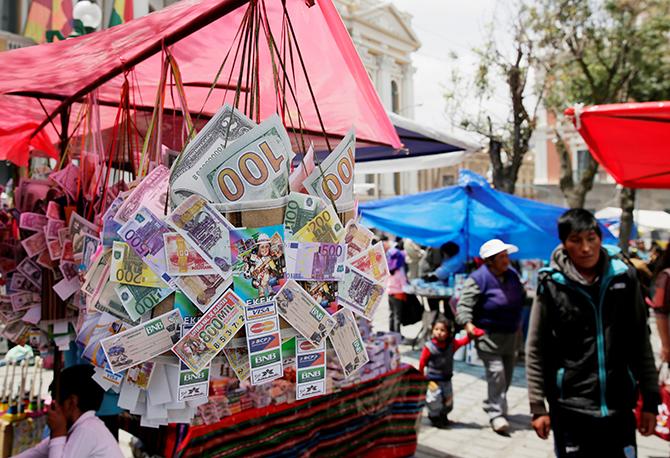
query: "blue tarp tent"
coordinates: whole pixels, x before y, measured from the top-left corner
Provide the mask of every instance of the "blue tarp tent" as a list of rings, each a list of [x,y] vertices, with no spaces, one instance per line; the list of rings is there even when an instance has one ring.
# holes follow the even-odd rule
[[[458,185],[427,192],[377,201],[361,203],[359,207],[363,223],[394,235],[410,238],[421,244],[437,247],[448,241],[454,241],[472,257],[478,256],[478,248],[487,240],[496,237],[520,247],[519,258],[534,258],[547,259],[559,242],[556,225],[557,218],[567,209],[515,196],[492,189],[484,178],[472,172],[465,170],[460,173]],[[616,240],[602,224],[603,242],[616,244]]]

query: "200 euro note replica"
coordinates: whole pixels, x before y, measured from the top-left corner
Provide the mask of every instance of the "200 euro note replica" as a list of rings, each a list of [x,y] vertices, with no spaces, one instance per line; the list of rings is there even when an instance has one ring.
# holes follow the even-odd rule
[[[208,189],[203,183],[200,172],[204,165],[214,160],[216,156],[235,140],[256,126],[254,122],[236,109],[226,103],[189,143],[172,168],[169,181],[170,187],[170,197],[173,208],[181,203],[192,195],[196,194],[202,197],[208,196]]]
[[[322,200],[318,197],[295,192],[291,192],[288,197],[284,218],[285,236],[286,240],[292,240],[294,233],[303,228],[307,223],[315,218],[326,207]]]
[[[199,170],[200,178],[207,189],[210,200],[223,204],[221,208],[226,211],[235,211],[253,209],[274,208],[285,203],[284,199],[288,194],[288,181],[291,161],[293,156],[290,140],[278,115],[273,115],[237,139],[226,148],[217,149],[216,154]]]
[[[215,305],[210,308],[181,340],[175,344],[172,350],[193,372],[200,372],[223,348],[244,325],[244,302],[233,291],[228,290]]]
[[[230,275],[231,265],[231,254],[230,231],[235,229],[223,216],[200,196],[191,195],[168,216],[166,221],[181,235],[186,239],[189,243],[211,266],[220,275],[226,277]]]
[[[287,278],[297,280],[324,281],[337,281],[343,279],[345,271],[345,257],[346,251],[345,244],[304,242],[288,242],[285,249],[286,267],[286,272]]]
[[[125,242],[113,242],[113,247],[111,252],[110,281],[120,283],[131,285],[147,287],[163,287],[167,286],[131,248]]]
[[[349,308],[356,313],[371,321],[375,312],[382,299],[384,292],[384,287],[372,278],[352,267],[348,267],[343,280],[339,286],[338,291],[338,303]]]
[[[329,334],[335,325],[335,322],[321,305],[316,302],[300,285],[293,280],[288,280],[276,296],[275,299],[279,313],[292,327],[313,344],[318,346]]]
[[[369,360],[369,358],[354,316],[351,310],[345,308],[337,312],[333,317],[337,323],[328,337],[329,338],[347,378],[366,364]]]
[[[170,350],[179,338],[182,321],[181,315],[177,309],[171,311],[111,337],[102,340],[101,343],[112,372],[117,373],[128,368],[139,364]]]
[[[293,235],[294,241],[311,242],[338,243],[344,238],[344,228],[332,206],[328,206]]]
[[[352,128],[344,137],[340,143],[327,157],[307,178],[304,182],[305,187],[309,193],[320,197],[328,204],[334,203],[339,213],[354,209],[354,175],[355,153],[355,132]]]

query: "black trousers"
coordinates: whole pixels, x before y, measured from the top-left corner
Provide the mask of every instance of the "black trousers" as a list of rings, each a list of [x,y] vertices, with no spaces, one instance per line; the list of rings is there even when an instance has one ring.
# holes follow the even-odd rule
[[[389,295],[388,299],[389,301],[390,315],[389,330],[392,332],[400,332],[401,324],[401,314],[404,301],[393,296]]]
[[[637,456],[636,441],[636,422],[633,412],[620,412],[607,417],[597,417],[554,409],[550,415],[555,445],[555,453],[558,458],[606,457],[610,458],[623,457],[627,458]]]

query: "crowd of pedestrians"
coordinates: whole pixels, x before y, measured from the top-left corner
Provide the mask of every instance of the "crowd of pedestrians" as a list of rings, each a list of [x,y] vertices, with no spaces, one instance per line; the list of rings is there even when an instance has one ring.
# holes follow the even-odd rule
[[[389,290],[392,330],[400,331],[400,317],[411,293],[407,286],[414,279],[448,282],[449,276],[471,270],[470,275],[459,290],[455,311],[449,308],[433,315],[432,327],[420,357],[420,370],[428,380],[426,399],[429,419],[434,427],[450,427],[448,416],[458,395],[451,385],[454,352],[472,340],[484,366],[487,386],[482,405],[496,434],[507,434],[509,430],[506,398],[520,349],[524,349],[522,326],[525,307],[531,305],[525,344],[525,357],[531,425],[540,439],[547,439],[552,431],[556,457],[612,456],[636,457],[636,429],[643,435],[653,434],[656,424],[656,413],[660,402],[658,376],[650,343],[649,313],[654,313],[661,342],[661,359],[670,363],[670,246],[665,252],[655,245],[648,253],[643,244],[638,244],[627,257],[616,247],[604,246],[598,222],[590,212],[574,208],[564,213],[557,222],[560,243],[537,275],[537,288],[528,289],[509,257],[513,254],[523,258],[523,249],[498,239],[489,240],[479,248],[479,257],[473,264],[452,241],[437,248],[425,248],[408,239],[394,243],[384,238],[391,275]],[[426,312],[439,311],[433,301]]]

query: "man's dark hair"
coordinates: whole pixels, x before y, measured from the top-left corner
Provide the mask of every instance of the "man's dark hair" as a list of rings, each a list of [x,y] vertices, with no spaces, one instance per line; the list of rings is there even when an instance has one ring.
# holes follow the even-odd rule
[[[602,233],[597,221],[591,212],[581,208],[569,209],[558,218],[558,227],[559,239],[564,243],[572,233],[576,233],[594,231],[598,237],[602,239]]]
[[[61,371],[59,386],[59,397],[60,403],[72,395],[78,396],[78,408],[83,413],[90,410],[98,411],[103,400],[104,390],[92,378],[95,372],[93,366],[81,364],[69,367]]]
[[[449,241],[440,246],[440,250],[442,253],[450,258],[456,255],[460,252],[460,248],[459,247],[455,242]]]

